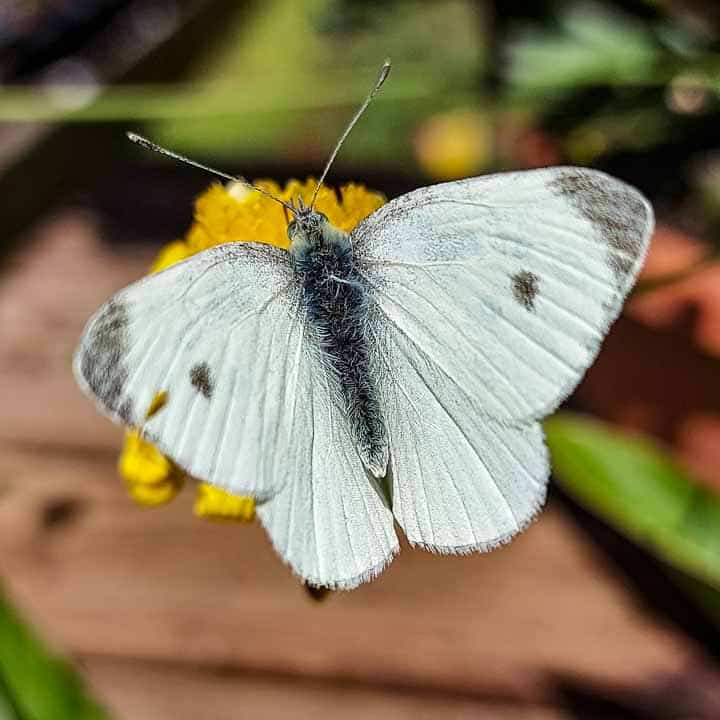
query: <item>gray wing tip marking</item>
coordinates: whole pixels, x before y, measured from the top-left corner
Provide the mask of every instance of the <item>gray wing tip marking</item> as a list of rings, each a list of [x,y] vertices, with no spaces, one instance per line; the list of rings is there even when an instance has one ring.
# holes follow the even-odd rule
[[[132,400],[125,396],[125,387],[128,377],[128,369],[125,362],[129,344],[128,331],[129,319],[127,306],[121,299],[113,298],[102,307],[90,323],[81,343],[75,362],[75,372],[87,388],[106,409],[117,414],[123,422],[131,423],[133,415],[132,410]]]
[[[136,425],[133,408],[134,404],[132,397],[128,396],[122,402],[117,409],[117,413],[120,418],[126,425],[131,426]]]
[[[589,169],[569,167],[557,169],[557,174],[549,183],[550,189],[566,199],[574,209],[590,222],[597,232],[598,239],[608,245],[607,263],[619,284],[624,285],[634,273],[643,257],[654,225],[652,207],[643,195],[633,187],[605,173]]]

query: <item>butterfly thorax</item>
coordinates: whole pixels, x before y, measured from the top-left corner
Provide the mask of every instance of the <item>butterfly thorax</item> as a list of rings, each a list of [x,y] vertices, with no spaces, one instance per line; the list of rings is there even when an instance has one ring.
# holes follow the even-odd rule
[[[309,227],[298,224],[288,231],[291,241],[290,251],[301,290],[311,339],[326,370],[332,393],[343,405],[357,449],[365,465],[377,478],[385,475],[388,455],[386,433],[379,407],[377,389],[373,386],[369,369],[369,347],[367,334],[368,298],[366,287],[354,264],[351,244],[348,235],[330,225],[325,217],[320,215],[319,222]]]

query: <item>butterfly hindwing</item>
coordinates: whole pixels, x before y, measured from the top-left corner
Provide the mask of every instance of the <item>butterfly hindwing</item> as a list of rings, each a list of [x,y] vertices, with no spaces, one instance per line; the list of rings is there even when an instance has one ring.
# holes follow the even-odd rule
[[[309,351],[305,356],[298,389],[299,407],[296,416],[297,432],[306,434],[309,440],[295,466],[296,472],[282,492],[258,508],[258,514],[276,549],[297,574],[313,585],[341,589],[349,589],[369,580],[381,572],[398,551],[398,543],[393,526],[393,515],[363,464],[354,443],[344,411],[331,384],[332,376],[319,354]]]
[[[378,333],[375,358],[377,373],[381,378],[381,400],[390,443],[390,470],[393,483],[393,513],[411,543],[436,552],[455,553],[489,550],[506,541],[529,524],[544,502],[549,465],[540,424],[535,422],[519,427],[504,425],[484,417],[474,400],[461,388],[450,382],[436,366],[412,348],[402,334],[385,327],[384,338]]]

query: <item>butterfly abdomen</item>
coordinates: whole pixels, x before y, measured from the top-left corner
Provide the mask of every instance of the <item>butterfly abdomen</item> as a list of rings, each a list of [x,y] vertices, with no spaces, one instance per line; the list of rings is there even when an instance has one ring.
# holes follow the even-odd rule
[[[379,406],[376,389],[372,384],[369,369],[369,351],[366,330],[368,311],[368,296],[364,283],[355,269],[350,247],[328,244],[295,258],[295,268],[302,286],[303,297],[310,328],[334,389],[341,397],[360,456],[367,467],[379,478],[385,474],[388,456],[386,433]]]

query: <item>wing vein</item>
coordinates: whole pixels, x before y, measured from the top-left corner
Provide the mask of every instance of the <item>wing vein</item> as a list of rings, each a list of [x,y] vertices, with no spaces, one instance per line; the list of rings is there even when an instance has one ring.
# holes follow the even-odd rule
[[[377,356],[386,367],[388,382],[392,383],[396,389],[403,395],[415,414],[419,421],[422,421],[423,416],[419,408],[415,402],[410,396],[402,383],[395,383],[392,370],[388,362],[387,357],[385,352],[377,352]],[[427,520],[434,545],[435,535],[434,527],[430,516],[427,489],[424,476],[421,472],[420,477],[420,484],[422,489],[424,501],[424,507],[428,509],[428,516]],[[412,437],[417,457],[421,457],[418,451],[416,435],[413,432]],[[420,519],[418,515],[417,507],[413,504],[413,509],[418,527],[420,527]],[[383,346],[379,343],[379,338],[374,333],[376,349]]]
[[[457,421],[453,414],[440,397],[431,387],[424,376],[419,370],[407,353],[403,354],[408,363],[413,369],[416,375],[423,383],[430,394],[435,400],[446,416],[458,430],[467,445],[478,460],[480,464],[484,467],[498,494],[502,499],[506,506],[511,517],[515,518],[514,512],[504,494],[500,489],[495,480],[489,468],[475,448],[470,438],[465,430]],[[395,342],[396,351],[402,352]]]
[[[525,400],[514,385],[507,379],[502,371],[492,363],[488,355],[476,343],[472,343],[465,333],[460,329],[460,334],[477,352],[494,374],[515,396],[521,406],[526,406]],[[448,370],[437,360],[433,358],[412,339],[406,331],[394,322],[380,302],[375,299],[375,303],[391,326],[395,328],[407,338],[425,358],[429,362],[441,369],[448,378],[453,378]],[[408,315],[416,320],[420,325],[424,325],[417,316],[393,300],[389,293],[384,292],[381,287],[365,276],[363,276],[374,290],[385,297],[388,302],[401,309]],[[421,295],[413,288],[405,285],[405,289],[426,301],[438,312],[439,316],[443,318],[443,313],[435,306],[429,298]],[[490,387],[487,392],[502,406],[502,401]]]

